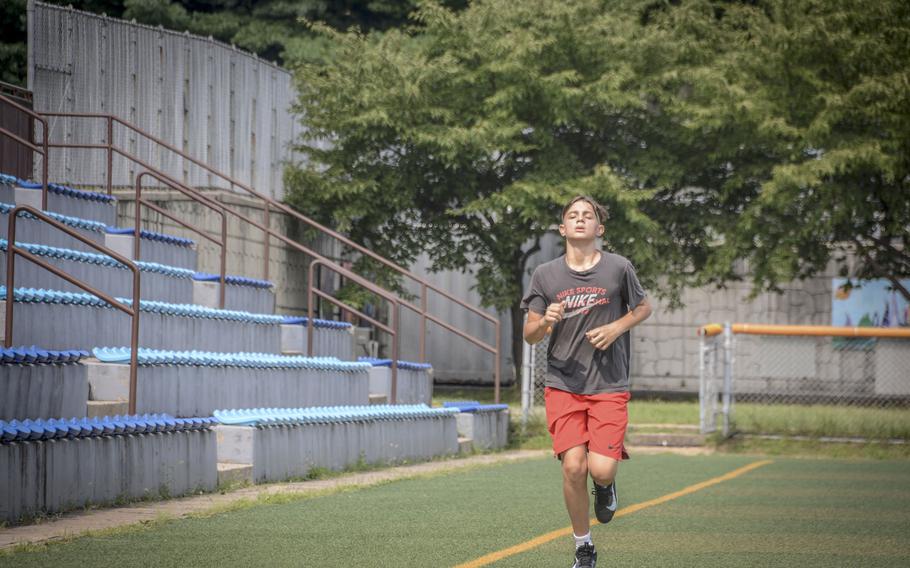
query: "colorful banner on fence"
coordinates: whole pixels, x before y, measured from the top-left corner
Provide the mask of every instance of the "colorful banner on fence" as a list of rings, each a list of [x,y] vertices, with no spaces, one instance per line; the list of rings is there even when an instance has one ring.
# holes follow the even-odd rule
[[[832,281],[832,325],[837,326],[880,327],[910,327],[910,303],[893,286],[888,280],[851,280],[835,277]],[[900,284],[910,289],[910,280],[902,280]]]

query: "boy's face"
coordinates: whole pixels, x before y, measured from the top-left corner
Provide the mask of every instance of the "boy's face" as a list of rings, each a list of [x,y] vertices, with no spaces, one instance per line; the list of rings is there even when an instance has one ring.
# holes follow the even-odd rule
[[[599,221],[592,205],[586,201],[580,200],[573,204],[566,213],[559,228],[560,234],[568,240],[575,241],[593,241],[595,238],[603,235],[605,228]]]

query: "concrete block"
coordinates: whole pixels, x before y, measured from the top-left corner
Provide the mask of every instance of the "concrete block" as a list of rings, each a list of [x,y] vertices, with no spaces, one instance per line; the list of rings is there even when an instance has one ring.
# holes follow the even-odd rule
[[[140,246],[140,260],[185,268],[193,270],[197,270],[197,253],[195,248],[176,245],[148,239],[142,239]],[[115,234],[105,233],[103,241],[105,246],[134,261],[134,253],[133,235],[127,234]]]
[[[315,329],[314,334],[314,356],[333,356],[345,361],[354,360],[354,328],[331,329],[320,327],[313,328],[297,324],[281,326],[281,352],[285,354],[292,354],[307,355],[307,335],[311,329]]]
[[[227,485],[242,484],[253,484],[253,468],[251,464],[217,463],[218,485],[220,488]]]
[[[422,370],[398,369],[395,404],[418,404],[422,403],[430,405],[432,400],[433,381],[431,372]],[[391,367],[373,366],[369,373],[370,395],[383,395],[391,401]]]
[[[509,413],[507,409],[495,411],[481,411],[465,413],[459,413],[455,415],[457,431],[459,437],[471,439],[473,447],[480,450],[500,449],[508,444]]]
[[[24,205],[31,206],[39,210],[42,210],[42,190],[29,189],[16,187],[14,189],[14,197],[16,205]]]
[[[217,445],[217,459],[219,463],[242,464],[253,464],[255,449],[255,429],[245,426],[218,425],[215,429]]]
[[[102,417],[128,414],[128,409],[129,405],[128,401],[93,400],[87,401],[87,411],[86,416],[90,418],[97,417]]]
[[[89,399],[99,401],[129,401],[129,365],[121,364],[102,363],[94,359],[90,359],[83,362],[86,368],[89,386]]]

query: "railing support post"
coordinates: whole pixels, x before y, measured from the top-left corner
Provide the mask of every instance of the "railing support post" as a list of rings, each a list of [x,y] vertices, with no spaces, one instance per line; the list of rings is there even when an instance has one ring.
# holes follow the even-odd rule
[[[107,188],[107,194],[112,196],[112,173],[113,151],[113,122],[112,117],[108,116],[107,119],[107,174],[106,178]]]

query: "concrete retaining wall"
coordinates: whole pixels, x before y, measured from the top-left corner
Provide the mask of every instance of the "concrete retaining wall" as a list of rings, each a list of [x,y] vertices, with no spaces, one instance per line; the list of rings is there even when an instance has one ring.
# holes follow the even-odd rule
[[[258,483],[306,476],[315,467],[340,470],[363,461],[368,464],[381,464],[406,460],[424,460],[458,453],[456,425],[452,416],[425,419],[317,424],[259,426],[219,426],[215,428],[218,438],[218,461],[232,463],[253,463],[253,480]]]
[[[262,369],[229,367],[169,366],[141,366],[138,370],[137,413],[166,413],[178,417],[209,416],[217,409],[231,408],[294,407],[349,405],[364,405],[369,403],[369,377],[367,372],[348,372],[308,369]],[[84,363],[89,371],[90,399],[95,400],[128,400],[129,365],[101,363],[91,360]]]
[[[497,410],[495,411],[484,411],[460,413],[456,415],[457,426],[459,436],[473,439],[474,448],[484,450],[498,449],[506,446],[508,442],[509,420],[509,410]]]
[[[17,420],[47,418],[69,418],[86,416],[88,393],[87,368],[81,364],[67,364],[61,365],[46,364],[42,365],[0,365],[0,420]]]
[[[423,370],[397,369],[396,404],[416,404],[423,403],[431,406],[433,385],[432,374]],[[391,367],[377,366],[370,369],[370,395],[385,395],[391,402]]]
[[[23,516],[59,512],[92,504],[109,504],[118,500],[160,496],[175,496],[196,490],[214,490],[217,484],[215,433],[209,429],[192,431],[23,442],[0,444],[0,520],[15,522]]]

